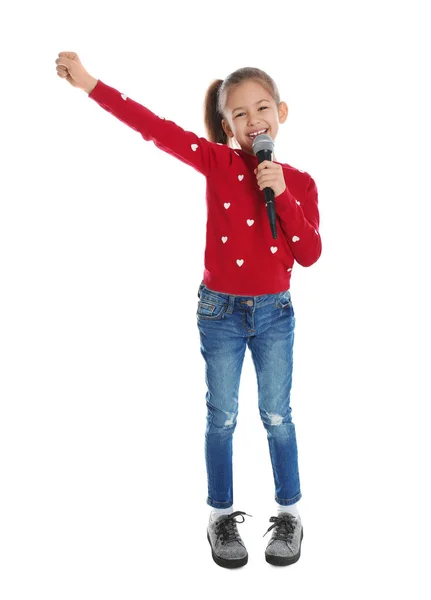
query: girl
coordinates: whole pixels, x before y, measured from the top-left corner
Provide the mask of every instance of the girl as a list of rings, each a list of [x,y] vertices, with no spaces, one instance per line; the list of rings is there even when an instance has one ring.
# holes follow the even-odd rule
[[[309,174],[286,164],[266,160],[259,164],[252,147],[254,138],[263,132],[275,140],[280,125],[287,120],[288,107],[280,98],[276,83],[264,72],[255,68],[240,68],[223,80],[216,80],[208,88],[205,99],[205,124],[209,140],[184,130],[173,122],[160,117],[116,89],[90,76],[74,52],[61,52],[56,62],[58,75],[85,92],[105,110],[140,133],[144,139],[196,169],[206,177],[207,226],[204,275],[198,291],[197,322],[201,343],[200,349],[205,362],[207,419],[205,441],[205,453],[208,482],[207,504],[212,508],[206,533],[214,561],[221,566],[231,568],[243,566],[249,561],[247,551],[237,529],[237,522],[244,522],[245,511],[233,511],[232,441],[238,412],[238,390],[246,346],[250,349],[257,376],[259,412],[267,434],[274,479],[277,516],[270,517],[273,531],[265,552],[266,561],[275,565],[287,565],[299,560],[303,529],[297,505],[301,497],[296,436],[290,405],[295,317],[290,290],[290,281],[294,260],[305,267],[317,262],[322,249],[319,227],[318,195],[315,183]],[[274,191],[278,233],[277,239],[273,239],[269,225],[263,191],[267,186]]]

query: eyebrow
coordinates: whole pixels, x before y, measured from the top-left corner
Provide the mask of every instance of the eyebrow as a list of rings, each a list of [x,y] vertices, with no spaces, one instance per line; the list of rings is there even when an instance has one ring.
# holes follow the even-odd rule
[[[255,103],[255,104],[259,104],[263,102],[270,102],[270,101],[266,99],[262,99]],[[233,108],[232,113],[236,111],[237,110],[243,109],[246,107],[238,107],[234,109]]]

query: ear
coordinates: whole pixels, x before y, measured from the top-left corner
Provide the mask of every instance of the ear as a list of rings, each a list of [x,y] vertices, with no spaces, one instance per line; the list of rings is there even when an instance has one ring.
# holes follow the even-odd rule
[[[234,135],[230,127],[228,122],[224,119],[222,119],[222,127],[227,136],[230,138],[234,137]]]
[[[279,103],[278,108],[279,123],[283,123],[286,121],[288,114],[288,108],[287,104],[283,101]]]

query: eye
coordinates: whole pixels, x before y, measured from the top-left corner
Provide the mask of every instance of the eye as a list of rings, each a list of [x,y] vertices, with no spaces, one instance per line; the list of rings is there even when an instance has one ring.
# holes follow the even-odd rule
[[[269,108],[267,106],[263,106],[259,108],[259,110],[263,110]]]
[[[242,112],[241,113],[237,113],[234,118],[238,118],[237,117],[242,115],[246,113]]]

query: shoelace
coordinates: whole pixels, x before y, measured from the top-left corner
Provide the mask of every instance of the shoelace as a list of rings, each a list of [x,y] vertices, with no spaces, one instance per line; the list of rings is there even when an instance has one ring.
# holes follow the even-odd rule
[[[241,523],[245,521],[244,515],[251,516],[244,512],[240,511],[235,511],[226,518],[224,518],[217,522],[215,528],[215,532],[218,536],[220,533],[220,540],[222,545],[229,542],[233,541],[238,540],[239,536],[236,524]],[[239,515],[242,516],[242,521],[238,521],[234,518]]]
[[[288,514],[284,514],[276,517],[272,516],[269,521],[273,523],[273,525],[269,527],[267,531],[263,537],[270,531],[274,528],[276,528],[274,534],[273,540],[279,539],[287,542],[291,542],[295,527],[294,523],[295,517],[292,515]]]

